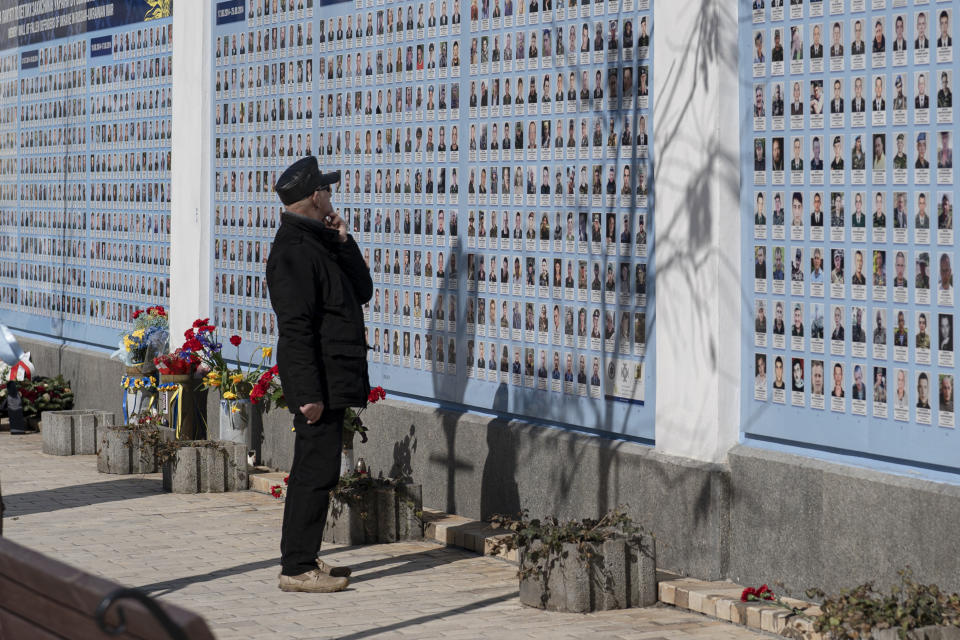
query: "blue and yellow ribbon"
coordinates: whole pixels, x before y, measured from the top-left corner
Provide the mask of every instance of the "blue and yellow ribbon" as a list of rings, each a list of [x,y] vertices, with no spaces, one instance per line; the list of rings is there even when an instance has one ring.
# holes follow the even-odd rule
[[[148,391],[156,389],[157,381],[153,376],[123,376],[121,379],[121,387],[124,391],[122,401],[122,408],[125,422],[129,421],[128,407],[127,403],[128,395],[131,391],[133,392]],[[146,409],[151,408],[155,399],[154,394],[151,394]]]

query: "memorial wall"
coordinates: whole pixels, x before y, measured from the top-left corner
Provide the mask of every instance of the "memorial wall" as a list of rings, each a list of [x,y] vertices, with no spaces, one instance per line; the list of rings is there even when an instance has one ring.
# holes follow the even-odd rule
[[[276,341],[276,325],[265,284],[264,267],[282,208],[271,187],[284,168],[303,155],[317,155],[322,169],[344,172],[333,198],[369,263],[376,290],[366,309],[372,382],[409,396],[653,439],[653,363],[651,227],[651,7],[646,0],[584,3],[440,0],[314,4],[312,0],[228,0],[216,3],[213,64],[213,274],[211,317],[224,331],[240,333],[249,343],[243,354]]]
[[[750,308],[743,313],[746,335],[743,379],[755,382],[743,385],[744,431],[752,436],[935,466],[956,467],[955,360],[954,333],[957,316],[954,268],[958,258],[954,231],[955,173],[953,163],[955,120],[952,91],[957,63],[954,53],[954,3],[925,0],[792,0],[788,2],[741,2],[740,56],[742,120],[742,167],[743,291]]]
[[[47,337],[111,347],[117,343],[117,330],[128,322],[135,309],[157,303],[169,306],[170,212],[171,60],[172,30],[170,1],[151,0],[69,1],[53,12],[47,3],[0,1],[0,308],[6,325]]]

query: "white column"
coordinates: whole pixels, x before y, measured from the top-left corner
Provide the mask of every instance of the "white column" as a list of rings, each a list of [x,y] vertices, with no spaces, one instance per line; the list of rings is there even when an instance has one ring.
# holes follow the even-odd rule
[[[177,2],[173,12],[173,54],[171,187],[172,191],[171,224],[171,292],[170,300],[171,346],[179,345],[184,330],[197,318],[209,316],[210,283],[211,193],[210,157],[211,67],[213,2]]]
[[[729,448],[739,440],[740,400],[740,314],[739,117],[737,52],[738,2],[731,0],[654,1],[654,103],[655,195],[654,228],[656,279],[656,448],[664,453],[707,461],[723,461]]]

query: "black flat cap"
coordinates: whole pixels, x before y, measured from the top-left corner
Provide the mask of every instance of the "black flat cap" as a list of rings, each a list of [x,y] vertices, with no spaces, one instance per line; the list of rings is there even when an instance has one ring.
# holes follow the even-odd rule
[[[284,205],[290,205],[310,196],[317,190],[325,186],[338,183],[342,177],[340,171],[325,173],[320,172],[317,158],[313,156],[307,156],[297,161],[285,170],[278,179],[274,188]]]

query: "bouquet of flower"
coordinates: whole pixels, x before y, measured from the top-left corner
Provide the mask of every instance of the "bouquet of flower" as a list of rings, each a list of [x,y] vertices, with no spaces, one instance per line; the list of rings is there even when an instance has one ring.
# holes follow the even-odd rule
[[[169,335],[169,327],[167,315],[163,307],[158,305],[142,310],[136,310],[133,315],[134,325],[130,332],[121,335],[118,350],[112,354],[112,358],[118,359],[127,366],[136,366],[146,363],[151,363],[156,355],[166,351]]]
[[[195,373],[201,362],[198,356],[192,352],[186,352],[182,348],[178,348],[172,353],[164,354],[154,358],[153,362],[157,368],[159,373],[163,375],[191,375]]]
[[[272,353],[272,347],[263,347],[253,353],[259,353],[260,359],[257,365],[253,367],[253,356],[247,364],[246,370],[230,366],[223,356],[221,343],[217,340],[216,327],[209,324],[209,318],[195,320],[191,328],[185,332],[185,342],[178,351],[186,357],[196,357],[199,362],[198,370],[206,372],[202,381],[203,387],[219,389],[221,396],[224,400],[250,400],[254,403],[264,402],[265,409],[269,411],[271,403],[280,408],[286,407],[277,372],[276,365],[268,368],[266,364]],[[239,362],[239,350],[242,340],[240,336],[234,335],[229,338],[230,344],[237,348],[237,361]]]
[[[61,375],[54,378],[48,378],[40,377],[22,380],[17,383],[19,393],[21,397],[23,412],[25,416],[37,416],[47,410],[67,410],[73,408],[74,395],[70,387],[70,383],[64,380]],[[5,402],[8,394],[5,386],[0,388],[0,401]]]

